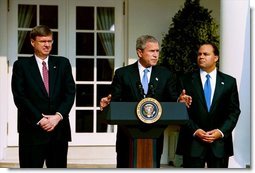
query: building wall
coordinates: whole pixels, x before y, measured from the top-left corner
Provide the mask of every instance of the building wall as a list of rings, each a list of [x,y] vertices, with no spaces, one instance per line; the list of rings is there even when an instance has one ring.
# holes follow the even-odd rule
[[[172,23],[172,19],[177,12],[184,7],[185,0],[128,0],[128,27],[127,25],[128,41],[128,55],[129,63],[134,62],[137,58],[135,47],[136,40],[140,35],[149,34],[155,36],[160,42],[167,33],[170,25]],[[215,20],[218,25],[220,22],[220,0],[200,0],[200,5],[212,11],[211,15]]]
[[[0,1],[0,9],[1,13],[0,18],[0,64],[0,127],[1,125],[0,132],[0,160],[3,156],[3,149],[6,145],[6,137],[4,137],[7,133],[7,108],[6,103],[8,95],[7,90],[7,7],[7,1]]]
[[[248,164],[249,166],[251,157],[250,138],[251,133],[250,124],[251,120],[250,103],[250,83],[245,77],[250,78],[250,53],[250,47],[248,39],[250,35],[249,27],[247,27],[249,20],[247,17],[249,10],[247,10],[247,4],[249,4],[249,0],[239,1],[241,0],[200,0],[201,4],[202,5],[212,11],[212,15],[218,23],[227,28],[227,24],[233,27],[224,31],[229,35],[221,39],[228,42],[228,44],[224,50],[225,53],[232,52],[226,56],[224,55],[224,59],[228,59],[223,67],[222,65],[221,70],[237,77],[240,94],[240,99],[242,111],[241,117],[235,130],[234,140],[236,161],[238,166],[236,167],[244,167]],[[161,41],[164,36],[167,32],[173,16],[179,9],[183,7],[184,0],[126,0],[127,4],[126,29],[126,50],[127,62],[130,63],[137,60],[135,49],[135,42],[137,37],[143,34],[149,34],[153,35]],[[8,71],[7,60],[7,34],[8,30],[7,25],[7,0],[0,0],[0,9],[1,13],[0,18],[0,94],[0,140],[0,161],[3,157],[3,149],[6,145],[7,123],[7,110],[6,99],[8,96],[7,79],[6,75]],[[220,13],[224,14],[229,16],[228,23],[222,19]],[[243,25],[245,26],[239,30],[234,30],[232,28]],[[164,153],[163,160],[165,163],[167,160],[167,153]],[[224,8],[220,8],[223,2],[228,2],[224,6]],[[231,59],[237,55],[241,59]],[[232,13],[229,13],[228,9],[232,9]],[[240,39],[244,40],[243,42],[239,42]],[[243,8],[238,8],[241,4]],[[237,38],[237,42],[232,40]]]

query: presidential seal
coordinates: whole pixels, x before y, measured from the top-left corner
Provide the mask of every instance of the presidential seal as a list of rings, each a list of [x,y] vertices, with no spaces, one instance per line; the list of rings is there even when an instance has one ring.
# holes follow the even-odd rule
[[[161,105],[156,99],[152,98],[144,98],[137,104],[136,111],[138,119],[142,121],[142,122],[147,124],[151,124],[155,122],[160,118],[162,113],[162,109]]]

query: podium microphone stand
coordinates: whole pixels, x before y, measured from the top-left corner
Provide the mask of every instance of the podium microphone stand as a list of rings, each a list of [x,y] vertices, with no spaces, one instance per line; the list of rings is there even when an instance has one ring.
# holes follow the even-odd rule
[[[164,132],[165,128],[169,125],[180,125],[184,123],[188,120],[188,115],[186,106],[184,103],[170,102],[162,102],[160,103],[156,100],[152,98],[145,98],[138,102],[111,102],[109,106],[104,110],[106,114],[106,120],[108,124],[117,125],[124,127],[129,135],[131,140],[131,148],[129,166],[131,168],[156,168],[156,158],[157,152],[156,139]]]

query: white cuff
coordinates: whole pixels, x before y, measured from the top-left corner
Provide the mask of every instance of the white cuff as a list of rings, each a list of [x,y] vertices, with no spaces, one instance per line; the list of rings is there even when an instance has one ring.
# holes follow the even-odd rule
[[[55,113],[61,117],[61,121],[63,118],[63,117],[61,113],[59,112],[57,112]]]

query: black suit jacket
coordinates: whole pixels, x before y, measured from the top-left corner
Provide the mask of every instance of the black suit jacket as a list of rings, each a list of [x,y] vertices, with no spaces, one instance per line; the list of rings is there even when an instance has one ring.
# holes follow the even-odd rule
[[[50,140],[54,139],[55,140],[71,141],[71,133],[69,119],[69,113],[73,105],[75,94],[75,85],[69,60],[65,57],[49,56],[48,62],[49,74],[49,97],[43,83],[43,82],[35,57],[31,57],[23,58],[15,61],[13,68],[12,83],[11,83],[14,101],[18,109],[18,131],[20,136],[19,143],[22,144],[41,144],[46,143]],[[63,119],[55,128],[53,132],[46,132],[40,128],[37,124],[42,117],[42,113],[52,115],[58,112],[62,113]]]
[[[202,156],[207,149],[213,152],[215,156],[220,157],[227,157],[233,155],[233,151],[232,132],[235,127],[239,117],[240,112],[238,92],[237,88],[236,79],[228,75],[218,71],[216,78],[216,85],[211,107],[209,113],[207,110],[202,84],[199,71],[192,74],[186,75],[180,79],[180,89],[185,89],[187,94],[192,97],[192,104],[188,111],[190,119],[186,125],[181,129],[177,149],[177,154],[182,154],[195,157]],[[206,131],[214,129],[218,129],[222,131],[224,135],[224,138],[219,139],[210,144],[205,143],[193,136],[194,132],[200,128]]]
[[[141,85],[138,67],[138,62],[118,69],[115,72],[114,78],[111,86],[112,88],[112,101],[135,102],[139,102],[143,97],[139,85]],[[176,82],[172,74],[169,70],[164,67],[157,66],[153,66],[149,83],[153,87],[149,87],[148,95],[156,99],[161,102],[166,101],[172,101],[176,102],[178,97],[176,91]],[[128,152],[128,145],[129,141],[128,136],[121,127],[118,127],[116,147],[116,151],[119,152],[124,151]],[[163,149],[163,133],[158,145],[158,153],[161,154]]]

